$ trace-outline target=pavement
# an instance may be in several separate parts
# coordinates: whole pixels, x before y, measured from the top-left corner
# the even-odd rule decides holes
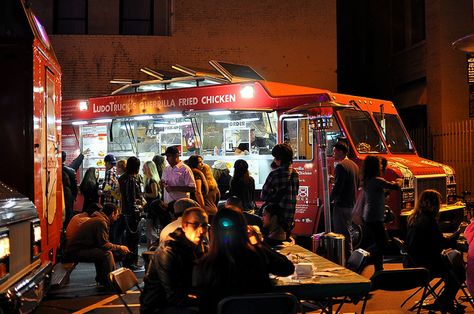
[[[122,302],[117,295],[113,295],[101,293],[97,288],[94,281],[95,271],[93,264],[79,263],[71,275],[70,282],[66,286],[55,290],[51,290],[35,312],[36,314],[89,313],[128,313]],[[394,292],[376,291],[372,293],[372,297],[367,303],[365,312],[371,314],[379,314],[406,313],[410,311],[406,310],[413,305],[414,301],[420,298],[421,292],[403,308],[400,308],[400,304],[415,290],[400,292]],[[139,313],[139,292],[133,290],[122,297],[131,308],[133,313]],[[385,269],[401,269],[403,267],[398,256],[392,256],[385,259],[384,265]],[[362,301],[355,305],[347,302],[342,308],[341,313],[360,313],[362,306]],[[370,264],[361,274],[369,279],[373,274],[373,268]],[[474,313],[474,310],[467,301],[462,302],[466,307],[465,313]],[[307,308],[306,313],[319,313],[322,311],[315,309]],[[144,272],[135,272],[141,284]],[[423,309],[421,313],[428,313],[428,310]],[[462,293],[460,292],[457,297],[461,297]]]

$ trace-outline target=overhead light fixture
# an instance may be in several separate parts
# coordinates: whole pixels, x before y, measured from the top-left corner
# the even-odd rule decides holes
[[[212,111],[208,113],[209,115],[214,116],[230,115],[231,113],[231,111],[227,110],[221,110],[219,111]]]
[[[74,121],[73,120],[72,125],[85,125],[89,123],[86,121]]]
[[[175,113],[173,114],[167,114],[163,115],[164,120],[165,119],[170,119],[181,118],[184,116],[180,113]]]
[[[88,109],[88,102],[86,101],[80,101],[79,106],[79,110],[82,111],[87,111]]]
[[[254,87],[251,85],[246,85],[242,87],[240,93],[242,98],[247,99],[253,98],[254,96]]]
[[[91,122],[93,123],[108,123],[112,122],[112,119],[110,118],[106,119],[98,119]]]
[[[133,118],[133,119],[137,121],[151,120],[154,118],[151,116],[148,115],[144,116],[137,116]]]

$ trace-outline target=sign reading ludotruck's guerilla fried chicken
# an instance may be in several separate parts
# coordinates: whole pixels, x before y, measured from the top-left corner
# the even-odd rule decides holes
[[[75,121],[79,118],[84,119],[111,118],[127,116],[146,115],[152,114],[153,115],[194,110],[231,109],[260,109],[269,110],[275,107],[274,100],[264,90],[260,84],[250,84],[254,89],[253,97],[249,98],[242,97],[241,93],[242,85],[237,85],[217,86],[211,86],[197,90],[198,89],[180,89],[165,91],[119,95],[97,98],[91,98],[86,105],[81,106],[80,101],[68,102],[63,103],[62,117],[63,121],[70,121],[73,116]]]

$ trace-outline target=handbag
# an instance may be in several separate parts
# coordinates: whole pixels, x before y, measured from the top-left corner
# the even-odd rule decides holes
[[[352,210],[352,222],[358,225],[362,225],[363,223],[363,217],[362,217],[365,205],[365,192],[361,191]]]

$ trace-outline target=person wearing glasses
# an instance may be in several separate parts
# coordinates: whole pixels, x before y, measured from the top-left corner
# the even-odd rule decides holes
[[[207,237],[207,232],[209,228],[208,217],[204,209],[197,207],[192,207],[185,210],[182,216],[182,221],[181,228],[177,229],[169,235],[166,241],[159,246],[152,258],[144,278],[144,288],[140,298],[140,313],[194,313],[191,307],[196,305],[196,299],[189,297],[192,288],[193,268],[197,260],[204,255],[207,250],[207,246],[204,242]]]

